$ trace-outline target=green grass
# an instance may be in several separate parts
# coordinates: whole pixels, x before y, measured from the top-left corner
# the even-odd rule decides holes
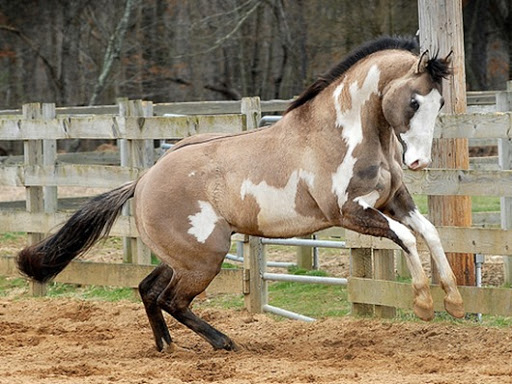
[[[22,239],[26,236],[26,233],[24,232],[10,232],[6,233],[0,234],[0,242],[10,241],[14,241]]]
[[[64,297],[74,298],[88,300],[96,300],[116,302],[121,300],[138,301],[138,296],[135,290],[130,288],[105,287],[101,286],[79,286],[70,284],[56,283],[50,283],[48,286],[47,297],[55,298]],[[0,276],[0,297],[4,297],[8,296],[15,299],[25,298],[30,297],[29,288],[29,284],[25,279]]]
[[[350,313],[350,305],[347,300],[347,292],[344,287],[318,284],[305,284],[289,282],[276,282],[269,285],[269,304],[281,308],[314,318],[318,318],[330,316],[344,316]]]
[[[58,283],[51,283],[48,288],[48,292],[47,296],[56,298],[61,297],[67,297],[88,300],[94,300],[114,302],[124,300],[132,301],[134,302],[139,300],[135,290],[131,288],[121,288],[97,286],[82,286],[78,287],[74,285]]]
[[[491,212],[500,211],[500,197],[476,196],[472,196],[472,212]]]
[[[201,308],[218,308],[222,309],[243,310],[244,308],[244,299],[243,295],[239,294],[220,294],[208,298],[205,300],[194,300],[192,305],[194,309]]]
[[[495,212],[500,210],[500,197],[480,196],[471,196],[472,206],[472,212]],[[413,198],[421,213],[424,214],[428,213],[428,199],[426,195],[414,195]]]
[[[27,282],[23,279],[19,278],[15,278],[0,276],[0,297],[4,297],[9,295],[14,290],[18,292],[24,290],[28,286]]]

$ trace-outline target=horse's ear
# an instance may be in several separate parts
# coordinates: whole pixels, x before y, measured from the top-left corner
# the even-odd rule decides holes
[[[427,50],[425,50],[421,55],[418,62],[417,69],[417,73],[419,74],[424,73],[428,64],[429,58],[429,51]]]
[[[452,62],[453,52],[454,54],[453,50],[451,50],[446,57],[441,60],[448,66],[450,66]]]

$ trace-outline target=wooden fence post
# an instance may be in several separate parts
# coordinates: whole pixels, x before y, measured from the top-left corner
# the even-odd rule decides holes
[[[506,139],[498,139],[498,143],[499,165],[502,170],[512,170],[512,141],[511,137]],[[505,112],[512,111],[512,81],[508,81],[507,84],[506,91],[496,93],[496,108],[497,112]],[[512,197],[500,197],[500,205],[501,225],[502,229],[512,229]],[[512,284],[512,261],[510,256],[503,256],[504,268],[504,282],[507,284]]]
[[[259,97],[246,97],[241,99],[241,114],[246,115],[246,130],[250,130],[255,129],[259,127],[259,122],[261,119],[261,105]]]
[[[350,276],[365,278],[372,278],[373,274],[372,257],[372,249],[368,248],[350,248]],[[369,316],[373,315],[374,306],[369,304],[352,303],[352,315],[357,316]]]
[[[266,270],[266,258],[264,246],[259,237],[249,236],[249,240],[244,243],[244,274],[248,283],[248,288],[245,293],[245,306],[250,313],[263,313],[263,305],[267,304],[268,297],[267,288],[267,282],[263,278],[263,274]]]
[[[405,255],[403,250],[397,250],[396,261],[396,268],[398,277],[402,279],[407,279],[411,278],[411,274],[409,269],[407,265],[406,255]]]
[[[296,246],[296,259],[297,267],[301,269],[310,270],[313,268],[313,259],[314,247],[306,247]],[[313,239],[313,236],[307,236],[301,238],[310,240]]]
[[[143,169],[151,167],[154,163],[153,140],[134,140],[120,139],[119,142],[121,161],[121,166]],[[128,263],[143,264],[151,264],[151,250],[144,244],[140,238],[123,238],[124,261]],[[119,115],[123,117],[136,117],[134,116],[147,117],[153,115],[153,106],[151,102],[147,102],[140,100],[134,100],[118,99],[119,111]],[[123,207],[123,215],[129,216],[132,211],[131,202]]]
[[[57,212],[58,206],[58,197],[57,186],[43,186],[44,204],[44,211],[47,213],[53,213]],[[57,159],[57,139],[48,139],[43,141],[43,165],[55,167]],[[55,103],[42,103],[42,119],[56,119]]]
[[[388,280],[395,281],[394,255],[394,250],[385,250],[375,249],[373,254],[374,272],[374,279],[381,280]],[[375,305],[375,316],[382,318],[394,318],[396,314],[396,310],[394,307]]]
[[[25,167],[50,166],[55,165],[56,155],[56,140],[24,140],[24,157]],[[34,213],[45,212],[52,213],[57,210],[57,188],[54,186],[41,187],[43,186],[26,186],[26,208],[27,212]],[[55,104],[49,104],[30,103],[22,106],[22,112],[23,118],[28,120],[39,119],[51,119],[55,118]],[[33,296],[45,296],[48,285],[32,281],[30,284],[30,291]],[[42,240],[45,234],[41,233],[28,233],[28,244],[34,244]]]
[[[259,237],[249,236],[249,240],[244,243],[244,272],[245,278],[248,282],[245,294],[245,306],[250,313],[263,313],[263,307],[267,302],[267,283],[263,280],[262,276],[266,268],[266,257],[264,247]],[[259,97],[247,97],[241,99],[241,113],[246,116],[246,130],[258,129],[261,116],[261,105]]]
[[[442,56],[452,52],[452,64],[455,73],[443,83],[443,94],[445,102],[444,112],[455,114],[462,114],[466,112],[466,95],[462,9],[462,0],[418,0],[418,4],[420,35],[420,45],[422,50],[429,49],[431,53],[439,51]],[[472,223],[471,200],[470,196],[428,196],[429,219],[436,225],[471,227]],[[443,168],[469,169],[469,160],[468,139],[440,139],[434,140],[432,152],[432,168]],[[459,285],[475,285],[475,270],[474,255],[470,253],[447,253],[447,257],[455,275]],[[435,265],[431,262],[434,282],[438,280]]]

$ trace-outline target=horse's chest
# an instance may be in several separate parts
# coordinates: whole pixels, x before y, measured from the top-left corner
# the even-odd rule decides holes
[[[358,202],[367,206],[378,208],[384,205],[394,194],[399,187],[401,183],[402,170],[399,164],[395,164],[395,162],[386,162],[384,161],[379,164],[366,164],[362,163],[358,164],[354,168],[353,174],[348,184],[343,204],[340,204],[340,208],[347,203]]]

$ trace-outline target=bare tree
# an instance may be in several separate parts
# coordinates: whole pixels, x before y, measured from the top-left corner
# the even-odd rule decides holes
[[[409,0],[368,0],[364,6],[351,0],[306,1],[300,0],[131,0],[120,1],[101,0],[0,0],[0,108],[19,107],[21,103],[33,101],[56,102],[60,105],[113,103],[117,97],[146,98],[157,102],[191,100],[231,99],[257,95],[265,99],[294,97],[317,76],[327,70],[357,45],[380,34],[398,34],[413,35],[417,29],[417,3]],[[503,80],[510,71],[510,58],[512,54],[512,13],[509,0],[465,1],[465,15],[468,82],[472,89],[503,86]]]
[[[119,59],[126,33],[128,29],[130,17],[133,11],[139,4],[140,0],[126,0],[124,12],[114,32],[109,41],[104,57],[102,68],[88,104],[92,105],[95,104],[98,97],[104,89],[108,78],[112,70],[115,60]]]

